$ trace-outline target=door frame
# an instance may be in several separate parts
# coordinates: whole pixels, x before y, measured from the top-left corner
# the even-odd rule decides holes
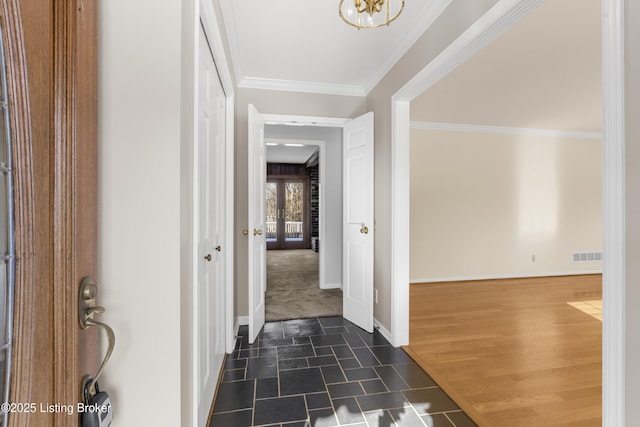
[[[603,302],[604,306],[603,329],[603,426],[623,426],[628,412],[625,406],[626,353],[632,351],[625,348],[626,249],[625,244],[625,137],[624,104],[625,100],[624,59],[624,0],[602,0],[603,80],[603,252],[607,254],[603,261]],[[541,0],[500,0],[495,6],[410,80],[392,96],[392,124],[391,257],[391,343],[396,346],[409,345],[409,224],[410,102],[472,56],[519,19],[540,5]]]
[[[199,32],[202,27],[208,42],[226,98],[225,115],[225,166],[226,172],[224,202],[225,206],[225,223],[222,243],[225,254],[224,265],[225,271],[223,288],[224,296],[224,309],[225,353],[231,353],[235,346],[234,315],[234,260],[235,256],[233,231],[235,219],[234,204],[234,190],[235,162],[234,149],[235,91],[228,61],[225,53],[223,40],[219,29],[217,16],[212,4],[205,0],[195,2],[194,21],[193,81],[193,95],[191,108],[194,112],[198,112],[198,105],[199,49]],[[198,396],[199,396],[197,372],[199,350],[198,341],[195,336],[197,321],[196,317],[198,302],[195,297],[197,290],[197,264],[198,260],[197,239],[195,228],[198,213],[195,208],[199,186],[197,177],[194,173],[190,189],[191,193],[191,257],[190,261],[191,279],[191,300],[188,304],[192,314],[190,322],[190,360],[182,363],[189,366],[191,387],[188,393],[182,393],[185,399],[190,399],[190,418],[193,426],[197,426],[198,416]],[[198,115],[194,113],[192,126],[193,144],[197,144],[199,121]],[[193,149],[191,161],[193,166],[198,164],[197,150]],[[214,402],[209,402],[205,405],[210,405],[212,410]]]
[[[325,241],[326,227],[325,208],[326,186],[321,183],[326,182],[326,141],[322,140],[305,140],[295,139],[298,144],[319,146],[319,180],[321,184],[319,189],[319,239],[321,243],[319,250],[319,285],[320,289],[330,289],[340,287],[335,284],[327,284],[326,281],[325,269],[326,257],[325,249],[321,242]],[[291,143],[294,139],[278,138],[265,138],[265,143],[271,142],[280,144]],[[262,115],[273,119],[275,115]],[[265,120],[265,124],[275,124],[266,120]],[[290,116],[277,116],[280,117],[292,117]]]
[[[89,1],[79,8],[76,1],[68,0],[52,3],[53,9],[39,14],[31,13],[16,0],[8,0],[0,5],[6,64],[7,90],[9,101],[14,181],[16,258],[12,362],[7,364],[11,372],[10,399],[14,402],[58,402],[69,405],[81,401],[81,385],[84,374],[95,372],[98,346],[96,330],[81,331],[78,319],[78,295],[80,282],[84,276],[97,277],[97,91],[95,84],[97,73],[97,2]],[[57,413],[12,413],[11,425],[62,425],[68,422],[68,415],[61,411]],[[30,36],[40,31],[43,53],[33,62],[25,46]],[[28,66],[45,69],[49,74],[40,87],[29,79]],[[50,99],[40,99],[39,91],[50,91]],[[43,29],[41,18],[50,26]],[[41,125],[49,117],[48,127]]]
[[[234,192],[235,160],[234,152],[235,142],[234,124],[235,118],[235,91],[228,61],[225,52],[216,14],[211,3],[205,0],[199,0],[200,10],[199,15],[213,55],[226,98],[226,143],[225,147],[226,165],[225,201],[226,207],[226,230],[224,238],[226,248],[225,269],[226,273],[225,288],[225,306],[228,310],[225,314],[226,346],[226,352],[231,354],[235,345],[234,320],[234,284],[233,280],[234,262],[234,224],[235,220],[234,203],[235,196]],[[195,58],[196,70],[199,58],[196,53]],[[197,122],[194,125],[197,130]]]
[[[305,140],[295,139],[296,143],[301,143],[307,145],[317,145],[320,149],[320,221],[319,237],[320,241],[319,260],[319,287],[322,289],[334,289],[342,287],[342,283],[338,284],[326,282],[326,257],[325,246],[321,243],[326,240],[326,210],[324,200],[326,200],[326,186],[321,184],[326,181],[327,174],[326,161],[326,141],[318,140]],[[266,125],[283,125],[298,126],[321,127],[334,127],[343,128],[345,124],[351,120],[350,118],[344,118],[279,114],[261,114]],[[280,138],[266,138],[265,141],[286,143],[292,139]]]
[[[343,129],[350,121],[359,119],[312,116],[283,115],[275,114],[266,114],[260,113],[260,115],[263,125],[281,125],[304,126],[339,127]],[[249,285],[249,306],[250,313],[253,309],[253,305],[251,301],[252,287],[251,282]],[[372,309],[371,318],[371,322],[374,326],[376,322]],[[252,190],[250,186],[249,191],[249,204],[251,205]],[[253,316],[251,313],[249,317],[250,329],[253,321]],[[265,189],[265,185],[261,185],[260,190],[264,195]],[[249,121],[251,127],[252,120],[250,114]],[[252,150],[251,141],[249,144],[249,150]],[[369,115],[374,113],[365,113],[364,116]],[[344,133],[342,140],[344,143]],[[251,331],[250,333],[250,341],[251,339]],[[321,242],[321,248],[323,246]],[[343,258],[344,261],[344,253]]]

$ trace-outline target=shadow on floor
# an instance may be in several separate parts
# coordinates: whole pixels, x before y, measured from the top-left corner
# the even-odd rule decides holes
[[[223,375],[219,386],[209,427],[279,426],[286,427],[324,427],[348,425],[353,427],[394,426],[465,427],[476,426],[418,365],[401,349],[392,347],[378,331],[370,334],[341,317],[326,317],[272,322],[266,323],[255,344],[248,344],[248,327],[240,327],[235,351],[226,358]]]

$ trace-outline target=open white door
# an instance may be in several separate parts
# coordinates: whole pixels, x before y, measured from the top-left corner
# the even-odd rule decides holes
[[[196,306],[194,311],[196,360],[197,369],[195,374],[198,427],[206,425],[225,351],[225,275],[226,255],[224,238],[225,226],[225,198],[226,162],[225,153],[226,121],[225,96],[207,40],[201,27],[199,43],[198,130],[196,151],[195,178],[195,214],[196,266],[197,284],[194,302]]]
[[[265,323],[266,262],[266,250],[265,225],[265,195],[266,175],[266,164],[264,134],[264,120],[260,114],[253,105],[248,105],[248,177],[249,181],[248,224],[248,266],[249,288],[249,342],[253,343]]]
[[[373,332],[373,267],[374,245],[373,203],[374,185],[374,114],[370,112],[345,124],[343,131],[343,147],[344,153],[343,168],[343,210],[344,214],[343,229],[343,317],[369,332]]]

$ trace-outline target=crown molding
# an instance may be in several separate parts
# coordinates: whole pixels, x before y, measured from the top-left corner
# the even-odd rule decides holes
[[[413,23],[409,25],[410,29],[398,42],[394,47],[391,55],[388,56],[386,61],[378,68],[378,70],[363,87],[363,91],[368,95],[384,77],[408,51],[420,37],[436,20],[450,4],[453,0],[430,0],[423,13],[418,16]]]
[[[250,77],[244,77],[238,82],[238,87],[246,88],[272,90],[307,93],[312,93],[333,95],[352,96],[362,97],[366,96],[364,89],[360,86],[331,84],[316,82],[291,81],[287,80]]]
[[[239,87],[244,88],[272,90],[306,93],[312,93],[333,95],[365,97],[384,77],[396,64],[417,40],[433,23],[449,5],[453,0],[430,0],[424,12],[419,15],[409,27],[411,28],[395,46],[392,53],[378,69],[374,75],[362,85],[346,85],[264,78],[245,76],[242,69],[237,25],[235,19],[236,15],[233,4],[233,0],[220,0],[224,24],[226,28],[228,41],[235,79]]]
[[[573,131],[548,129],[512,127],[482,125],[466,124],[432,122],[411,121],[411,129],[419,129],[479,133],[490,133],[535,136],[566,138],[592,139],[601,140],[603,134],[596,132]]]

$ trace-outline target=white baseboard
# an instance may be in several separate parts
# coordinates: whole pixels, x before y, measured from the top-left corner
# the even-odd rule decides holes
[[[602,274],[602,269],[598,270],[579,271],[567,272],[553,272],[541,273],[519,274],[492,275],[480,276],[468,276],[452,277],[436,278],[414,279],[410,279],[410,284],[442,282],[467,281],[494,280],[497,279],[512,279],[519,278],[540,277],[566,276],[579,275]]]
[[[342,288],[342,284],[340,283],[326,283],[321,285],[320,284],[320,289],[340,289]]]
[[[381,335],[390,343],[392,343],[391,334],[374,316],[374,328],[377,328]]]
[[[236,319],[236,323],[235,327],[236,333],[237,333],[239,326],[244,326],[249,325],[249,317],[247,316],[237,316]]]

